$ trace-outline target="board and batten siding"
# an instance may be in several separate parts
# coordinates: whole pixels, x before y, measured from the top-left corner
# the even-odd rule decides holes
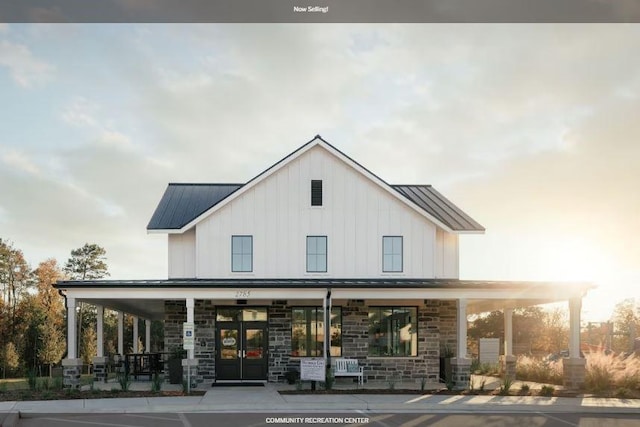
[[[391,195],[356,170],[320,146],[316,146],[203,220],[195,225],[195,245],[191,244],[193,237],[169,239],[169,278],[191,277],[189,268],[195,268],[196,278],[229,278],[238,277],[273,278],[302,278],[315,277],[360,278],[402,277],[411,278],[458,278],[458,236],[447,233]],[[231,273],[231,235],[253,235],[253,271],[249,273]],[[327,273],[306,273],[306,236],[327,235]],[[403,236],[403,271],[399,273],[382,273],[382,236]],[[323,180],[323,207],[311,207],[311,179]],[[195,261],[191,262],[191,254],[181,254],[195,246]]]
[[[196,229],[191,229],[182,234],[168,234],[168,278],[196,278],[196,268],[195,264],[196,256]]]

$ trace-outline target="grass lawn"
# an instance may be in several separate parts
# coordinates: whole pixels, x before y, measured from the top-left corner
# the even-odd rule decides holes
[[[28,379],[26,378],[8,378],[6,379],[0,379],[0,391],[29,390]],[[82,374],[81,377],[81,384],[86,385],[90,384],[93,380],[93,374]],[[48,380],[50,384],[54,384],[54,378],[46,377],[37,377],[38,382],[44,381]]]

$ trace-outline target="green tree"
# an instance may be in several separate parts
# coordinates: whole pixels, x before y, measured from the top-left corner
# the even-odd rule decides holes
[[[52,285],[63,278],[64,274],[58,265],[56,259],[48,259],[39,264],[38,268],[35,271],[37,292],[37,302],[42,308],[45,318],[43,322],[37,326],[40,342],[37,351],[38,362],[49,366],[49,376],[51,376],[52,366],[60,361],[66,349],[66,337],[64,329],[64,314],[63,299]]]
[[[106,260],[106,253],[105,249],[96,244],[91,244],[87,243],[82,247],[71,251],[71,256],[65,265],[64,270],[71,280],[94,280],[103,278],[109,275]],[[82,348],[86,348],[91,344],[83,342],[86,335],[82,332],[87,329],[94,329],[96,316],[95,307],[91,308],[87,308],[84,303],[78,302],[78,322],[77,330],[78,344],[77,353],[80,354]]]
[[[38,330],[42,339],[41,347],[38,350],[38,357],[40,362],[49,366],[49,376],[51,376],[52,370],[52,366],[60,361],[66,349],[66,337],[59,327],[52,322],[46,322],[39,325]]]
[[[82,359],[84,364],[89,365],[92,363],[92,358],[96,355],[97,349],[97,341],[96,332],[94,328],[88,328],[83,331],[82,344],[80,350],[80,356]]]
[[[630,351],[634,348],[632,340],[640,334],[640,300],[630,298],[622,301],[616,304],[612,318],[614,325],[614,335],[612,341],[612,346],[614,351],[623,352]]]
[[[8,319],[8,330],[4,331],[4,338],[11,336],[15,333],[16,319],[16,311],[17,305],[21,297],[26,294],[27,290],[32,284],[32,273],[27,263],[21,250],[15,249],[12,244],[4,241],[0,237],[0,287],[2,290],[2,298],[7,307]]]
[[[3,377],[6,378],[8,369],[11,372],[15,371],[19,366],[19,356],[14,343],[9,340],[1,349],[1,356],[3,363]]]

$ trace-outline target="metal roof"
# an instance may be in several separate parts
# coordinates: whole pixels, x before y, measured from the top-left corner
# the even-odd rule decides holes
[[[148,230],[175,229],[179,229],[204,212],[212,207],[244,185],[242,184],[204,184],[182,183],[170,183],[167,188],[150,221],[147,227]]]
[[[243,186],[243,184],[188,184],[170,183],[167,188],[147,227],[148,230],[158,230],[179,229],[212,207]],[[485,229],[478,223],[429,185],[391,185],[391,187],[429,214],[456,231],[484,231]]]
[[[448,226],[453,230],[458,231],[485,231],[484,227],[479,224],[436,190],[430,185],[392,185],[393,188],[422,209]]]
[[[391,185],[317,135],[316,137],[250,180],[244,184],[221,184],[213,183],[185,184],[173,183],[168,186],[147,227],[148,230],[171,230],[180,229],[242,187],[256,180],[278,165],[284,162],[309,145],[320,141],[366,171],[385,185],[394,189],[429,215],[454,231],[467,232],[485,232],[484,228],[455,205],[429,185]]]
[[[76,281],[58,281],[54,286],[58,288],[217,288],[236,288],[241,287],[264,288],[384,288],[463,289],[511,290],[521,290],[525,288],[534,288],[539,290],[550,289],[556,289],[560,286],[568,288],[575,287],[587,290],[595,287],[589,282],[547,282],[525,281],[492,281],[448,279],[395,279],[391,278],[377,279],[313,279],[179,279],[157,280],[98,280]]]

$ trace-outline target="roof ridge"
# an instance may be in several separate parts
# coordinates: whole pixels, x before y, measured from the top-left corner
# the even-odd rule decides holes
[[[242,186],[246,184],[242,183],[185,183],[169,182],[168,185],[173,186]]]

